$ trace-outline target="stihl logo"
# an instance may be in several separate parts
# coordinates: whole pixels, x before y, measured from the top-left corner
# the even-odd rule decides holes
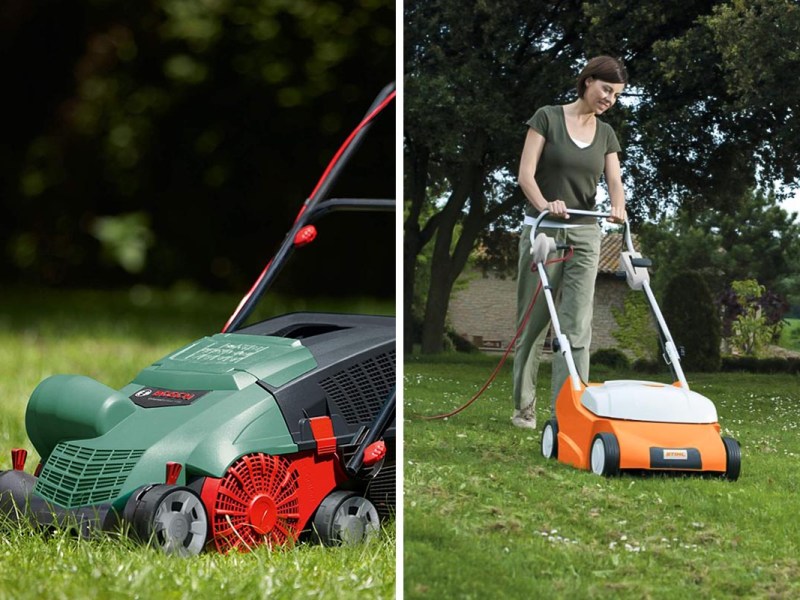
[[[688,451],[684,449],[663,449],[663,460],[688,460]]]

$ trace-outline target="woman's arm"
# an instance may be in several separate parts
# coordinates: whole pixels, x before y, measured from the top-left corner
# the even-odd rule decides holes
[[[619,158],[617,152],[613,152],[605,155],[604,173],[608,189],[608,193],[611,201],[611,215],[610,220],[616,222],[621,223],[625,221],[626,217],[624,190],[622,182]]]
[[[529,128],[527,134],[521,157],[518,178],[518,182],[528,201],[537,211],[548,210],[551,216],[569,218],[564,202],[558,199],[551,202],[547,201],[542,194],[538,185],[535,180],[536,169],[545,144],[545,138],[533,128]]]

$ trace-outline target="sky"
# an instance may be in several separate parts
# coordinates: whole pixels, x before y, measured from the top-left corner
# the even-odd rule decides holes
[[[782,203],[781,202],[781,207],[785,210],[790,213],[794,212],[797,213],[795,220],[800,222],[800,188],[794,195]]]

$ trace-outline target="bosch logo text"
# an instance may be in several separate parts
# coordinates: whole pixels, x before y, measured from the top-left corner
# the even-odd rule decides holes
[[[186,406],[208,393],[208,390],[171,390],[152,387],[153,388],[143,388],[133,393],[129,398],[136,404],[144,408],[156,408],[162,406]]]
[[[176,399],[181,400],[191,401],[196,397],[195,393],[184,392],[165,390],[156,390],[152,392],[151,397],[158,398]]]

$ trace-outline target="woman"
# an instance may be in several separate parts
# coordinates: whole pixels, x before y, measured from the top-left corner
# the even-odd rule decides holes
[[[562,106],[541,107],[528,122],[528,130],[520,162],[519,183],[527,199],[525,223],[520,237],[517,292],[517,318],[519,327],[538,285],[538,275],[531,272],[530,231],[534,218],[545,209],[549,212],[539,229],[559,242],[574,246],[574,255],[570,260],[548,268],[549,280],[555,294],[560,289],[561,297],[557,311],[562,331],[569,339],[578,373],[583,381],[588,381],[594,288],[599,256],[601,230],[595,218],[568,216],[566,209],[595,210],[596,191],[600,176],[604,174],[611,202],[610,221],[623,222],[625,218],[625,201],[618,155],[620,148],[613,128],[596,118],[613,106],[627,82],[627,73],[621,62],[612,57],[602,56],[589,60],[577,79],[578,100]],[[515,408],[511,422],[518,427],[536,428],[535,405],[536,383],[543,345],[550,320],[543,294],[534,307],[526,327],[516,343],[513,375]],[[557,353],[553,360],[551,406],[569,373],[563,355]]]

